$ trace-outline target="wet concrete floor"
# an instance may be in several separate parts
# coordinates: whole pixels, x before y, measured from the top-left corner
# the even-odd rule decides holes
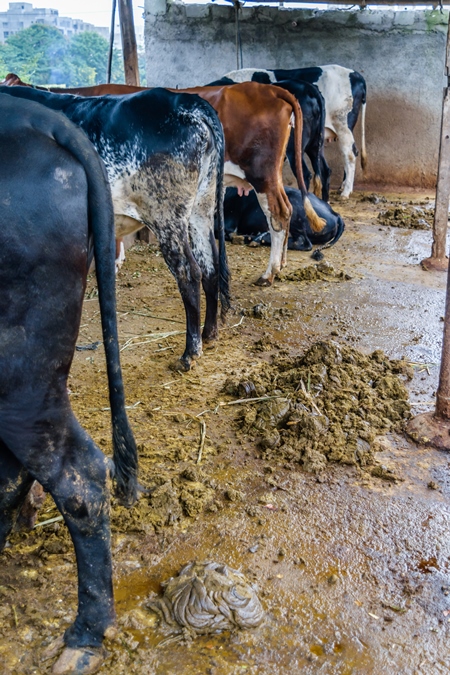
[[[318,476],[303,472],[300,467],[265,461],[256,447],[235,430],[235,407],[205,414],[207,437],[201,467],[215,496],[213,506],[188,517],[186,511],[173,522],[153,523],[149,510],[135,519],[113,505],[113,545],[119,636],[107,645],[110,655],[100,673],[154,675],[286,675],[290,673],[340,675],[378,674],[431,675],[450,672],[450,455],[417,446],[401,434],[385,436],[378,460],[398,476],[396,483],[378,479],[354,466],[330,465]],[[415,376],[408,386],[414,413],[432,410],[438,375],[443,323],[446,275],[422,270],[417,263],[430,254],[431,233],[379,226],[375,218],[382,206],[360,201],[358,194],[347,203],[332,203],[343,215],[348,229],[335,247],[325,252],[326,260],[351,278],[308,283],[278,281],[268,290],[251,285],[266,265],[269,250],[228,246],[236,315],[230,316],[215,348],[206,352],[191,373],[177,377],[167,366],[182,350],[184,335],[175,335],[122,352],[128,403],[137,405],[129,413],[142,454],[144,484],[160,484],[154,476],[197,465],[198,429],[175,423],[170,413],[212,411],[225,395],[220,391],[229,372],[245,373],[258,362],[280,352],[296,355],[318,339],[331,338],[366,352],[381,348],[392,358],[404,357],[413,364]],[[45,543],[51,534],[34,532],[29,535],[17,535],[1,560],[0,673],[50,673],[51,662],[42,661],[42,646],[58,636],[73,619],[76,602],[74,559],[70,551],[56,552]],[[216,560],[242,571],[255,583],[267,613],[266,623],[257,630],[198,637],[193,642],[170,641],[145,606],[146,597],[191,560]],[[173,321],[182,319],[181,304],[172,280],[157,252],[132,251],[118,280],[120,329],[122,345],[133,336],[181,327],[144,315],[151,314]],[[75,358],[70,385],[77,417],[103,448],[108,449],[108,422],[100,408],[106,400],[103,355],[78,352]],[[86,304],[79,342],[95,340],[99,334],[96,301]],[[242,316],[239,311],[263,302],[276,312],[266,320]],[[289,270],[313,264],[307,253],[289,252]],[[262,338],[270,347],[261,352],[254,347]],[[419,201],[424,195],[410,193],[403,198]],[[50,505],[41,520],[53,515]]]

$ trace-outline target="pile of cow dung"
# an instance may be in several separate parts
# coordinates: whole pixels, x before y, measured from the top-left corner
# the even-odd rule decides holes
[[[173,577],[164,584],[164,596],[151,598],[147,606],[160,617],[161,623],[173,631],[180,632],[180,628],[186,637],[190,636],[220,632],[224,630],[249,629],[259,626],[264,621],[264,611],[255,591],[241,572],[215,562],[200,563],[194,562],[188,564],[181,569],[177,576]]]
[[[332,264],[326,261],[322,261],[322,262],[299,268],[299,269],[281,274],[280,279],[284,281],[306,281],[329,280],[333,279],[338,280],[349,280],[353,277],[341,270],[336,270]]]
[[[231,395],[262,397],[263,401],[253,404],[248,403],[238,422],[241,431],[255,438],[266,459],[299,462],[307,471],[320,472],[330,461],[363,467],[373,465],[377,445],[374,441],[377,435],[401,429],[410,415],[408,393],[401,379],[413,377],[411,367],[402,360],[390,360],[380,349],[367,356],[350,347],[340,345],[333,341],[317,342],[300,358],[277,358],[270,364],[264,363],[243,381],[228,379],[224,390]]]
[[[359,201],[364,202],[369,202],[374,204],[387,203],[387,198],[383,195],[378,195],[377,193],[373,193],[367,194],[362,193],[359,198]]]
[[[119,505],[115,505],[112,518],[112,531],[136,531],[157,530],[163,526],[173,524],[185,517],[195,517],[207,507],[214,509],[214,503],[215,491],[206,475],[199,467],[188,466],[179,473],[175,471],[163,471],[160,465],[156,465],[153,471],[145,477],[145,484],[150,490],[150,494],[142,496],[133,509],[128,509]],[[141,445],[139,449],[141,458],[145,451]]]
[[[434,215],[434,210],[430,209],[424,209],[419,206],[413,206],[399,205],[378,213],[378,220],[382,225],[394,227],[421,230],[427,230],[431,228]]]

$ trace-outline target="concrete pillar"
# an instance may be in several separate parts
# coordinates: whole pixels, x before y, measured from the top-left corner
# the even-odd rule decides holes
[[[161,15],[165,14],[167,10],[168,0],[144,0],[145,13],[154,16]]]

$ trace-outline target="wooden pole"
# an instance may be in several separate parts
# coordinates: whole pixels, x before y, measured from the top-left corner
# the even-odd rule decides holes
[[[421,263],[428,269],[447,269],[447,289],[441,363],[438,389],[436,395],[436,407],[434,413],[427,413],[416,416],[408,423],[406,430],[417,442],[449,451],[450,447],[450,268],[446,254],[446,242],[450,185],[450,96],[449,92],[450,80],[450,15],[447,39],[446,66],[447,86],[444,92],[440,150],[434,224],[433,231],[434,238],[431,257]]]
[[[132,4],[132,0],[118,0],[120,25],[121,33],[124,65],[125,81],[127,85],[140,86],[136,38],[135,33]]]
[[[111,81],[112,63],[114,45],[115,27],[116,2],[117,0],[113,0],[112,8],[112,12],[110,34],[110,38],[108,55],[107,72],[107,81],[108,85]]]
[[[450,190],[450,14],[447,35],[445,73],[447,80],[447,87],[444,88],[443,97],[438,171],[433,229],[433,240],[431,256],[420,263],[424,269],[445,271],[448,267],[448,259],[446,255],[446,243],[448,223],[448,214]]]
[[[446,302],[444,326],[442,351],[440,371],[439,384],[436,396],[436,406],[435,415],[450,421],[450,266],[447,277],[447,285]]]

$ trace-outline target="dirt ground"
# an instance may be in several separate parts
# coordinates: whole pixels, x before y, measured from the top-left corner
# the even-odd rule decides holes
[[[268,457],[251,434],[244,433],[238,421],[246,404],[220,405],[237,399],[222,390],[229,376],[246,380],[261,365],[281,356],[298,356],[319,340],[331,340],[367,354],[381,349],[392,359],[404,358],[415,373],[407,384],[413,414],[433,409],[442,337],[446,275],[422,271],[418,263],[431,252],[431,231],[383,225],[377,215],[399,201],[426,202],[424,194],[377,194],[388,202],[360,192],[345,203],[334,198],[331,205],[343,215],[347,229],[339,242],[324,254],[337,273],[311,281],[278,280],[266,290],[252,285],[266,266],[269,250],[228,245],[234,307],[214,348],[206,351],[191,372],[181,375],[168,367],[184,350],[184,313],[176,285],[157,249],[140,245],[131,250],[117,280],[122,363],[130,418],[140,450],[140,481],[155,490],[130,511],[112,501],[112,540],[119,633],[115,640],[106,642],[109,656],[99,673],[150,675],[286,675],[292,673],[338,675],[377,674],[430,675],[450,672],[450,538],[450,459],[446,454],[416,446],[401,433],[388,433],[378,440],[376,460],[382,479],[361,465],[330,463],[318,473],[306,472],[298,462]],[[64,525],[57,520],[26,532],[15,532],[0,559],[0,672],[4,675],[49,674],[53,661],[44,659],[45,647],[64,631],[75,616],[77,587],[74,554]],[[192,642],[170,641],[146,606],[148,595],[160,592],[160,584],[192,560],[222,562],[243,572],[256,588],[266,611],[266,622],[255,630],[198,637]],[[81,423],[105,452],[110,452],[110,428],[103,348],[76,352],[69,382],[72,404]],[[101,339],[95,280],[90,277],[79,338],[82,347]],[[290,252],[287,273],[315,264],[308,253]],[[59,515],[49,497],[37,518],[40,524]],[[202,432],[207,434],[199,458]]]

